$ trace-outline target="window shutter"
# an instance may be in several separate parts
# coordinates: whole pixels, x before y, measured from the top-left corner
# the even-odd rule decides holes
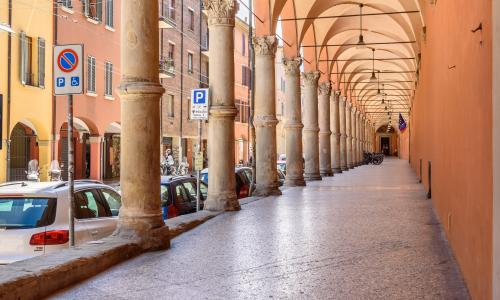
[[[245,66],[242,66],[242,85],[245,85],[246,83],[246,73]]]
[[[45,40],[42,38],[38,38],[38,86],[42,88],[46,87],[45,86]]]
[[[86,17],[90,17],[90,0],[83,0],[83,10]]]
[[[27,60],[28,62],[27,51],[27,42],[26,35],[23,31],[20,34],[20,78],[21,82],[23,85],[27,84]]]
[[[102,21],[102,11],[103,5],[102,0],[96,0],[96,20],[98,21]]]

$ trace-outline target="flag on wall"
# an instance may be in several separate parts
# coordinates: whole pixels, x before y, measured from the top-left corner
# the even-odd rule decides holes
[[[399,128],[400,132],[404,132],[406,130],[407,126],[407,125],[401,113],[399,113]]]

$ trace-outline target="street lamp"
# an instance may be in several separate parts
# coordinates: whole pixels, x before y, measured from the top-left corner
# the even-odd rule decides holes
[[[374,56],[375,50],[376,49],[372,48],[372,74],[370,80],[370,82],[377,82],[377,79],[378,81],[376,74],[375,76],[374,63]]]
[[[362,14],[363,4],[361,3],[359,4],[360,10],[360,33],[358,42],[356,48],[359,49],[363,49],[367,47],[366,43],[364,42],[364,38],[362,30]]]

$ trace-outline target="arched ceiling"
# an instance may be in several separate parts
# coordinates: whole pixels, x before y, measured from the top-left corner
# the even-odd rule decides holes
[[[274,34],[279,25],[282,29],[282,37],[285,56],[291,57],[303,54],[306,69],[319,69],[322,74],[321,80],[334,82],[335,90],[339,91],[363,111],[377,127],[388,123],[391,115],[392,124],[396,125],[400,112],[407,120],[418,78],[418,73],[421,37],[424,25],[419,0],[363,0],[357,1],[335,0],[263,0],[255,2],[257,14],[263,22],[256,24],[257,34]],[[362,32],[367,48],[357,48],[360,32],[360,4],[363,4],[362,13]],[[378,81],[369,81],[374,68]],[[377,96],[379,87],[384,97]]]

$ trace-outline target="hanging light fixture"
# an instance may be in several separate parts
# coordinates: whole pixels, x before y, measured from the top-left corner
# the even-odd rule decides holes
[[[378,80],[376,74],[375,76],[374,61],[375,50],[376,49],[372,48],[372,74],[370,80],[370,82],[377,82]]]
[[[359,4],[360,10],[360,33],[358,42],[356,48],[359,49],[363,49],[367,47],[366,43],[365,43],[363,34],[362,29],[363,31],[362,24],[362,10],[364,5],[361,3]]]
[[[377,95],[378,99],[382,98],[383,95],[382,95],[380,87],[380,70],[378,70],[377,85]]]

